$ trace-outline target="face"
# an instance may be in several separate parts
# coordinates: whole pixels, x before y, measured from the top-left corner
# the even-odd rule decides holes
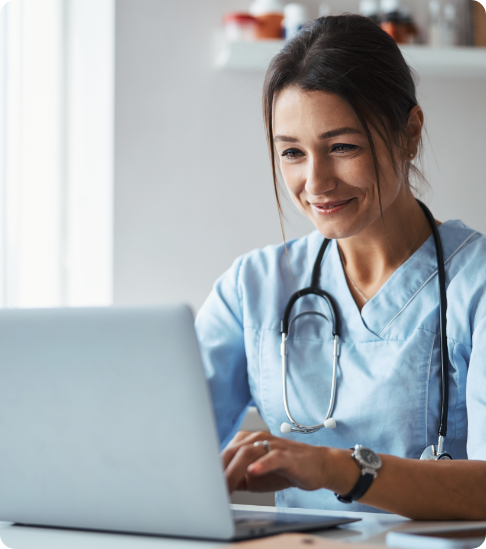
[[[290,195],[297,208],[308,217],[323,236],[334,239],[351,237],[381,223],[380,205],[371,149],[364,131],[356,116],[345,101],[333,94],[319,91],[306,92],[298,88],[287,88],[279,94],[275,106],[274,141],[279,160],[281,172]],[[384,212],[396,200],[404,186],[397,178],[387,146],[378,136],[372,134],[380,166],[380,183],[382,207]]]

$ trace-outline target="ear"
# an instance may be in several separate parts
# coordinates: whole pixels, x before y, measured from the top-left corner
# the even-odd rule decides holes
[[[409,139],[405,149],[406,154],[410,159],[416,156],[421,138],[424,121],[424,115],[422,109],[417,104],[410,112],[406,132],[408,135]]]

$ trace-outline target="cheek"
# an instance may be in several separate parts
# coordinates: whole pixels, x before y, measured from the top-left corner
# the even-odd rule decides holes
[[[371,155],[363,154],[348,161],[340,162],[336,171],[340,180],[344,181],[353,186],[364,189],[374,187],[376,178]]]
[[[280,165],[280,170],[285,184],[291,196],[296,196],[304,189],[305,185],[305,171],[302,165],[297,164],[293,164],[281,162]]]

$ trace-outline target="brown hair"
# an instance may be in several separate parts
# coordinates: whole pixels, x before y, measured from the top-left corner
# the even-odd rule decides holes
[[[411,188],[410,171],[420,179],[424,179],[420,171],[410,163],[406,162],[405,173],[401,172],[394,151],[396,146],[402,147],[411,141],[406,131],[410,111],[418,105],[414,77],[395,41],[389,35],[370,19],[357,15],[346,14],[319,18],[306,25],[272,60],[266,74],[263,91],[263,111],[272,165],[274,186],[279,213],[282,214],[277,175],[273,130],[274,103],[279,92],[290,86],[295,86],[305,91],[321,91],[335,94],[349,105],[363,126],[370,145],[376,177],[379,201],[381,210],[380,168],[371,130],[375,130],[388,148],[396,174],[402,176]]]

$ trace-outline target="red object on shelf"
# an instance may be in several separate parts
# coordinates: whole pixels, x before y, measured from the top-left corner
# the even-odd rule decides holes
[[[270,14],[260,15],[256,17],[258,24],[256,31],[256,35],[257,39],[281,39],[283,36],[283,29],[282,25],[283,19],[283,14],[271,13]]]
[[[395,11],[384,15],[380,26],[399,44],[413,44],[417,42],[418,36],[418,30],[413,21],[412,16],[401,11]]]
[[[223,19],[225,30],[227,40],[231,42],[236,41],[250,41],[255,40],[258,28],[258,20],[248,13],[234,12],[224,14]]]
[[[233,22],[243,24],[257,24],[257,19],[251,15],[246,13],[234,12],[236,13],[228,13],[223,16],[224,23]]]
[[[385,21],[387,22],[382,22],[381,27],[399,44],[404,44],[408,43],[405,26],[401,23],[394,22],[390,21]]]

